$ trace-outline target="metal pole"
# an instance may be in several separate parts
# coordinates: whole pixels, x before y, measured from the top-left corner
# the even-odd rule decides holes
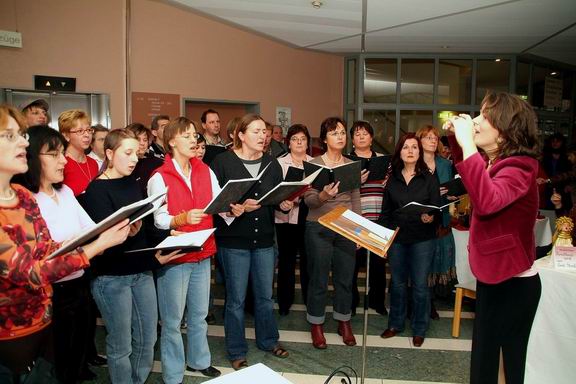
[[[370,272],[370,260],[371,252],[367,249],[366,266],[366,286],[364,298],[364,324],[363,328],[362,351],[362,361],[361,380],[361,384],[364,384],[365,379],[366,375],[366,361],[367,339],[368,316],[369,292],[370,286],[369,282]]]

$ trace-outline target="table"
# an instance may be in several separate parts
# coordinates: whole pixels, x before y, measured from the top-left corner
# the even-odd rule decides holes
[[[292,384],[292,383],[262,363],[258,363],[245,368],[219,377],[205,382],[207,384],[252,384],[256,383],[277,384]]]
[[[542,282],[542,293],[538,308],[533,325],[528,346],[525,383],[532,384],[552,383],[557,384],[572,384],[576,382],[576,272],[570,272],[554,269],[550,255],[536,261],[535,264]]]

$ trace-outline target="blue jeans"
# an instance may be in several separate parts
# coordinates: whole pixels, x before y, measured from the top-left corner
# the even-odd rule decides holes
[[[225,341],[229,360],[245,359],[248,349],[245,336],[244,309],[248,281],[250,277],[253,291],[256,340],[257,347],[268,352],[276,347],[279,337],[277,325],[273,310],[273,280],[275,264],[275,259],[273,247],[257,249],[233,249],[219,247],[222,264],[224,270],[226,286],[225,327]]]
[[[162,375],[165,384],[182,383],[186,364],[192,368],[198,370],[208,368],[211,364],[211,356],[207,338],[208,327],[205,319],[207,315],[210,289],[210,258],[206,258],[198,263],[188,263],[169,265],[165,266],[158,270],[157,277],[158,303],[162,322],[161,341],[161,347]],[[184,314],[185,307],[187,312],[187,342],[186,361],[180,325]]]
[[[430,291],[428,287],[428,276],[430,271],[437,239],[433,239],[411,244],[404,244],[392,243],[389,252],[389,262],[391,273],[390,309],[388,327],[400,331],[404,329],[407,307],[407,284],[410,279],[412,289],[413,311],[411,321],[411,325],[413,336],[425,337],[429,325],[430,315]]]
[[[91,290],[95,301],[102,315],[107,331],[106,339],[109,375],[112,383],[144,383],[152,369],[154,350],[157,334],[156,328],[158,319],[155,287],[151,272],[119,276],[100,276],[91,281]]]

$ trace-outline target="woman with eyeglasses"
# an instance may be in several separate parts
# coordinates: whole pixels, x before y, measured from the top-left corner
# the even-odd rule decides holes
[[[385,306],[386,282],[386,260],[380,257],[370,257],[370,288],[368,296],[369,307],[373,309],[378,313],[382,315],[387,315],[387,310]],[[385,185],[385,180],[377,180],[367,181],[369,174],[363,174],[362,185],[360,189],[360,194],[362,213],[364,217],[372,221],[377,221],[380,214]],[[353,146],[353,151],[349,154],[357,158],[370,158],[384,155],[371,149],[374,135],[374,131],[369,122],[363,121],[355,121],[350,129],[350,134]],[[354,314],[360,301],[360,296],[358,290],[357,279],[360,267],[365,264],[366,252],[364,248],[357,251],[356,265],[353,283],[353,292],[352,311]]]
[[[278,265],[277,298],[279,309],[279,314],[283,316],[288,315],[294,300],[296,259],[299,254],[301,292],[304,302],[306,302],[308,281],[307,266],[307,260],[304,239],[305,222],[308,210],[302,198],[298,198],[294,203],[294,208],[287,213],[280,211],[275,211],[275,222],[278,247]],[[282,168],[283,177],[285,178],[290,167],[303,170],[303,161],[311,161],[312,157],[307,154],[310,143],[310,137],[307,127],[301,124],[294,124],[288,130],[286,140],[288,144],[289,153],[277,159]]]
[[[355,252],[357,248],[353,242],[334,232],[318,223],[318,218],[340,205],[344,206],[356,213],[361,214],[360,189],[339,193],[339,182],[328,184],[320,191],[313,188],[304,193],[304,200],[309,209],[306,221],[305,240],[308,259],[308,270],[309,280],[307,304],[307,319],[311,326],[311,332],[313,347],[324,350],[327,346],[323,328],[330,270],[332,270],[332,281],[334,286],[333,305],[333,318],[338,321],[338,332],[342,337],[345,344],[349,346],[357,345],[350,323],[351,313],[353,276],[356,260]],[[325,153],[313,159],[312,163],[333,167],[347,163],[352,161],[342,155],[346,145],[346,138],[347,134],[344,121],[336,116],[324,120],[321,125],[320,138]]]
[[[66,149],[66,158],[67,162],[64,169],[64,182],[73,192],[76,197],[85,191],[89,183],[98,176],[99,171],[97,162],[85,154],[91,143],[94,130],[90,126],[91,122],[90,118],[84,111],[78,110],[69,110],[60,114],[58,120],[59,130],[69,143]]]
[[[273,357],[286,358],[290,354],[279,342],[279,334],[273,307],[273,282],[275,265],[274,244],[274,211],[278,209],[288,213],[294,203],[285,200],[277,206],[261,206],[256,203],[258,199],[282,181],[282,170],[276,159],[263,152],[266,136],[266,126],[264,120],[258,115],[248,114],[241,119],[235,129],[233,150],[218,155],[211,164],[221,186],[230,180],[254,177],[265,170],[258,186],[244,202],[231,205],[229,213],[214,216],[217,228],[216,237],[220,259],[225,276],[226,296],[224,323],[227,354],[233,368],[238,370],[249,366],[246,357],[248,350],[245,334],[244,312],[248,279],[252,284],[256,338],[256,343],[259,349],[270,352]]]
[[[453,283],[456,278],[455,261],[455,245],[450,225],[451,218],[448,208],[442,212],[442,219],[438,231],[438,239],[429,278],[429,285],[431,288],[431,311],[430,315],[432,319],[437,320],[439,316],[434,304],[434,296],[439,295],[445,297],[451,294]],[[417,131],[416,135],[421,141],[424,152],[424,160],[431,174],[435,175],[440,185],[453,179],[452,163],[440,155],[443,149],[438,129],[430,125],[426,125]],[[439,192],[442,197],[442,205],[456,199],[456,197],[446,195],[447,189],[442,187]]]
[[[183,381],[185,367],[209,377],[220,376],[220,371],[213,367],[207,337],[208,326],[205,320],[208,314],[210,289],[211,259],[216,253],[216,245],[213,234],[204,244],[201,251],[188,253],[166,265],[157,272],[158,302],[162,324],[160,345],[162,365],[162,374],[165,384],[179,383]],[[154,213],[155,226],[160,229],[181,232],[192,232],[213,228],[212,216],[203,213],[204,208],[220,190],[215,174],[200,160],[196,158],[196,150],[198,134],[192,122],[183,116],[171,121],[164,129],[164,141],[167,145],[164,164],[151,177],[148,184],[148,193],[153,194],[167,190],[167,203]],[[185,353],[180,327],[186,309],[187,323],[187,348]]]
[[[91,291],[105,324],[107,332],[106,347],[109,374],[112,383],[144,383],[152,369],[157,330],[157,302],[152,270],[180,255],[175,252],[165,255],[148,253],[142,254],[124,252],[145,248],[152,244],[148,244],[141,220],[130,225],[129,238],[122,244],[109,249],[92,264],[91,271],[92,276]],[[91,182],[84,194],[85,210],[95,222],[99,222],[123,207],[143,199],[138,183],[130,176],[137,162],[138,142],[133,133],[125,129],[111,130],[105,139],[104,148],[106,156],[102,172],[98,178]]]
[[[413,347],[422,347],[430,321],[430,291],[428,287],[428,278],[436,245],[436,230],[440,215],[430,212],[425,213],[403,212],[398,209],[411,202],[439,206],[441,201],[438,179],[429,170],[424,160],[422,144],[413,132],[401,137],[396,146],[392,159],[392,173],[387,183],[379,223],[388,228],[400,227],[397,235],[388,252],[388,258],[391,271],[390,308],[387,329],[382,333],[381,338],[391,338],[404,331],[407,314],[407,301],[412,300],[412,311],[411,322]],[[408,280],[412,288],[412,296],[408,297]]]
[[[49,373],[46,360],[53,361],[51,326],[53,307],[51,299],[53,290],[51,284],[88,266],[91,259],[108,248],[124,241],[128,234],[127,219],[103,233],[96,240],[64,255],[49,259],[49,255],[61,247],[62,243],[53,241],[32,192],[19,185],[9,183],[13,176],[28,172],[27,151],[28,144],[24,119],[14,108],[0,105],[0,242],[4,245],[0,251],[0,383],[17,383],[32,379],[35,374]],[[51,183],[44,181],[45,193],[52,195],[54,191]],[[63,172],[54,170],[49,179],[55,181],[58,173],[61,181]],[[49,154],[44,161],[54,161]],[[44,147],[47,153],[52,153],[52,149]],[[61,212],[67,215],[73,215],[68,212]]]
[[[70,188],[63,184],[64,168],[67,161],[65,157],[66,140],[59,132],[47,126],[35,126],[28,130],[30,145],[27,150],[28,170],[22,177],[23,185],[33,192],[53,240],[61,242],[68,240],[83,231],[95,225],[93,221],[79,204]],[[91,319],[91,301],[88,277],[83,270],[79,270],[53,283],[53,324],[56,373],[63,383],[75,383],[91,374],[86,368],[87,345],[92,341],[92,336],[88,331]]]

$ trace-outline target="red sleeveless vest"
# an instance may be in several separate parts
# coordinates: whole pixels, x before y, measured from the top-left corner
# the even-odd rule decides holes
[[[176,169],[170,155],[166,154],[164,164],[154,172],[160,173],[168,189],[167,195],[168,213],[173,216],[192,209],[204,209],[212,199],[212,187],[209,167],[201,161],[195,158],[190,159],[192,193]],[[197,262],[216,254],[216,245],[213,233],[204,244],[201,251],[188,253],[188,254],[170,262],[170,264],[179,264],[189,262]],[[176,228],[177,231],[188,232],[198,231],[213,228],[213,220],[211,214],[198,224],[193,225],[189,224]]]

